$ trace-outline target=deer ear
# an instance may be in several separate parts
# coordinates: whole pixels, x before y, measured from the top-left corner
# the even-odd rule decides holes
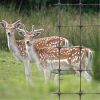
[[[4,29],[8,23],[6,22],[8,21],[2,20],[2,22],[0,22],[0,24]]]
[[[16,28],[20,27],[22,24],[20,20],[17,21],[12,24],[16,27],[14,28]]]
[[[45,30],[43,29],[38,29],[36,30],[35,30],[32,32],[33,34],[32,33],[33,37],[39,36],[42,32],[41,31]]]
[[[38,36],[42,33],[40,32],[35,32],[32,34],[33,38]]]
[[[26,33],[23,29],[17,28],[18,34],[23,37],[25,37]]]

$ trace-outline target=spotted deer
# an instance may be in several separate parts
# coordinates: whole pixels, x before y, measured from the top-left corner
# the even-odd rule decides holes
[[[27,39],[30,39],[33,40],[33,41],[32,45],[35,49],[35,52],[39,52],[38,51],[39,49],[45,47],[55,47],[59,45],[65,47],[69,47],[70,45],[69,41],[65,38],[57,36],[53,36],[41,38],[35,39],[34,40],[32,39],[34,38],[29,38],[34,35],[36,36],[41,33],[40,31],[44,29],[34,29],[34,25],[32,25],[32,31],[30,32],[27,31],[25,26],[23,23],[23,27],[25,28],[22,29],[18,28],[17,30],[19,31],[19,35],[24,36],[24,38],[27,34]],[[35,53],[34,55],[34,59],[31,55],[31,53],[29,56],[31,60],[33,60],[37,61],[39,60],[34,60],[37,58],[35,54],[37,53]],[[39,69],[42,70],[40,68],[42,67],[39,67],[40,66],[38,62],[36,62],[38,66]],[[26,38],[23,40],[26,41]],[[26,48],[27,50],[27,45]],[[27,53],[29,54],[28,51]]]
[[[19,19],[18,21],[17,21],[13,23],[8,23],[8,22],[4,20],[3,19],[1,23],[0,21],[1,26],[5,29],[7,37],[8,47],[15,57],[15,58],[24,63],[25,69],[26,81],[27,79],[30,83],[31,81],[31,76],[30,61],[28,55],[26,52],[26,49],[24,40],[16,40],[14,35],[17,28],[23,25],[22,24]]]
[[[42,69],[44,74],[45,80],[49,80],[50,78],[50,76],[52,72],[56,73],[57,76],[58,71],[57,71],[59,68],[59,57],[60,59],[60,69],[64,71],[64,70],[68,70],[72,72],[72,73],[76,73],[79,74],[79,70],[83,72],[81,72],[82,77],[83,77],[88,81],[90,81],[92,78],[90,73],[88,73],[87,69],[89,69],[92,67],[88,65],[91,65],[93,56],[93,51],[89,48],[83,47],[85,48],[80,49],[80,46],[75,46],[67,48],[62,48],[61,47],[60,52],[59,54],[59,49],[54,47],[43,47],[37,50],[36,46],[32,45],[33,43],[34,45],[34,40],[33,38],[41,33],[35,33],[35,31],[30,35],[26,33],[25,32],[20,30],[20,32],[24,37],[26,48],[26,50],[31,57],[31,58],[35,59],[35,61],[40,63]],[[81,70],[80,67],[80,61],[81,63]]]
[[[63,37],[55,36],[51,36],[49,37],[45,37],[32,40],[35,42],[33,42],[37,49],[39,48],[46,47],[58,47],[56,46],[68,47],[72,45],[73,44],[69,43],[69,40]],[[28,32],[24,24],[23,25],[23,29],[18,28],[19,33],[22,31],[24,33],[25,31],[26,34],[30,34],[30,35],[34,33],[34,32],[38,32],[44,29],[40,29],[36,30],[34,29],[34,25],[32,25],[32,31],[30,32]],[[20,34],[22,37],[23,35]]]
[[[16,29],[20,27],[20,25],[22,25],[22,26],[26,31],[25,27],[23,27],[22,23],[19,21],[21,20],[16,21],[16,22],[11,24],[4,20],[3,19],[1,23],[0,21],[1,26],[5,29],[7,37],[8,45],[8,47],[12,52],[16,58],[20,61],[24,63],[25,69],[26,80],[30,81],[31,83],[31,74],[30,61],[32,60],[30,56],[27,54],[26,50],[25,41],[23,40],[16,40],[14,35],[16,30]],[[58,39],[60,39],[56,36],[52,36],[52,37],[37,39],[39,40],[36,39],[34,43],[34,46],[37,46],[37,49],[41,48],[39,47],[48,46],[56,46],[58,43]],[[61,38],[60,41],[61,46],[69,46],[69,43],[68,45],[69,41],[67,39],[63,38]],[[44,29],[35,30],[34,29],[33,25],[32,27],[32,31],[35,31],[35,33],[40,33],[42,32],[40,31]],[[33,34],[33,32],[28,33],[31,34]],[[51,41],[54,39],[54,42]]]

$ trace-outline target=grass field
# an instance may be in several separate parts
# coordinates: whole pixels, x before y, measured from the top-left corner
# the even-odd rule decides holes
[[[57,97],[58,96],[51,93],[56,92],[57,92],[58,88],[57,87],[54,83],[53,78],[53,74],[51,78],[52,78],[50,82],[47,84],[44,83],[43,74],[39,72],[35,64],[33,62],[31,66],[32,68],[32,73],[33,85],[32,87],[25,81],[24,68],[23,64],[15,60],[15,59],[12,54],[8,52],[0,51],[0,100],[58,100]],[[78,92],[79,90],[79,76],[75,75],[64,75],[60,77],[64,80],[61,81],[61,92]],[[94,80],[91,82],[90,83],[83,79],[82,80],[82,91],[85,92],[93,92],[91,93],[99,92],[100,94],[100,82],[98,82]],[[95,94],[93,95],[89,95],[91,94],[82,96],[82,100],[98,100],[100,99],[100,95]],[[74,100],[79,100],[79,96],[74,94],[75,95],[63,95],[61,96],[61,100],[73,100],[74,97]]]

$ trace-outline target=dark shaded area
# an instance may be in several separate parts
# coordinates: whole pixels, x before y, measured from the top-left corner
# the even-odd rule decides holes
[[[46,8],[51,7],[55,4],[57,4],[59,0],[0,0],[0,5],[2,5],[6,7],[7,8],[11,7],[11,5],[14,6],[15,10],[18,10],[19,12],[24,10],[24,11],[28,12],[27,11],[29,12],[30,9],[35,9],[33,10],[37,9],[40,10],[42,8]],[[81,1],[79,0],[60,0],[61,3],[66,4],[66,3],[73,4],[77,4]],[[88,4],[98,4],[99,2],[99,0],[80,0],[83,2],[81,3]],[[92,9],[90,5],[87,9],[92,10],[90,9],[97,11],[98,10],[98,6],[96,6]]]

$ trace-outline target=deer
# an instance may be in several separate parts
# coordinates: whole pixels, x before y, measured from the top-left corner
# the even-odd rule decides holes
[[[81,71],[81,76],[87,80],[87,81],[91,81],[92,80],[92,76],[91,75],[88,71],[88,69],[92,69],[92,66],[90,66],[92,62],[94,51],[89,48],[78,46],[74,46],[66,48],[65,47],[63,48],[57,49],[59,48],[51,47],[43,47],[39,49],[38,50],[37,52],[36,46],[32,45],[34,44],[34,38],[41,33],[36,34],[34,29],[33,34],[31,34],[31,35],[22,30],[20,30],[20,34],[23,35],[25,41],[26,49],[27,52],[31,58],[35,59],[35,61],[40,63],[42,70],[44,74],[45,81],[49,80],[52,72],[55,73],[56,73],[55,77],[55,79],[57,75],[58,77],[59,71],[58,72],[59,68],[59,57],[60,59],[60,72],[63,71],[61,72],[68,70],[72,73],[79,74],[80,74]]]
[[[63,47],[68,47],[73,44],[69,43],[68,39],[67,39],[63,37],[55,36],[51,36],[49,37],[45,37],[32,40],[34,41],[32,45],[34,46],[36,50],[34,51],[38,52],[39,49],[43,47],[57,47],[59,45]],[[23,37],[26,33],[29,37],[30,34],[30,36],[34,34],[38,34],[37,35],[41,33],[40,31],[43,31],[45,29],[34,29],[34,25],[32,25],[32,30],[30,33],[26,28],[24,24],[23,25],[23,29],[19,28],[17,28],[18,34]],[[37,58],[35,54],[33,55],[35,55],[35,59],[32,58],[30,54],[29,56],[32,62],[33,59],[33,61]],[[40,66],[38,62],[35,63],[37,64],[40,71],[41,71],[41,67],[38,66]],[[27,50],[26,51],[28,54]],[[38,61],[37,59],[36,61]],[[25,39],[24,40],[25,42]]]
[[[57,36],[48,36],[50,37],[46,37],[35,39],[34,38],[34,43],[36,47],[36,48],[49,47],[58,47],[56,46],[67,47],[72,46],[72,45],[69,41],[69,40],[63,37]],[[42,30],[42,31],[45,29],[36,29],[38,30],[34,29],[34,25],[32,25],[32,30],[30,33],[26,28],[24,24],[23,25],[23,29],[17,28],[17,29],[19,32],[22,31],[26,33],[27,34],[32,34],[35,32],[33,31],[38,32]],[[21,36],[24,36],[20,34],[18,34]],[[40,41],[41,41],[41,42],[40,43]]]
[[[16,40],[15,35],[16,30],[18,27],[22,27],[22,24],[20,20],[16,21],[13,23],[8,23],[7,21],[3,20],[0,22],[0,24],[4,29],[6,32],[7,39],[8,45],[9,50],[12,52],[15,58],[24,64],[25,68],[25,70],[26,80],[29,81],[30,84],[32,82],[31,77],[31,73],[30,62],[27,52],[26,54],[26,49],[24,40]]]
[[[9,51],[10,50],[17,59],[18,60],[23,63],[25,67],[25,71],[26,79],[27,81],[32,82],[31,75],[31,70],[30,63],[31,59],[27,52],[26,51],[25,41],[23,39],[21,40],[16,40],[14,35],[16,30],[21,26],[25,29],[23,26],[23,25],[20,21],[20,20],[17,21],[13,23],[8,23],[8,22],[4,20],[3,19],[1,23],[0,21],[0,25],[5,29],[7,37]],[[51,45],[52,46],[57,45],[58,41],[59,38],[55,36],[54,35],[53,37],[48,38],[50,39],[43,38],[45,39],[41,38],[41,39],[36,41],[37,46],[40,47],[41,45],[43,46],[47,46]],[[68,43],[69,41],[67,39],[63,38],[59,41],[61,41],[61,45],[69,45]],[[35,30],[35,33],[41,33],[41,30],[44,30],[42,29],[38,30]],[[55,38],[55,45],[54,42],[52,42],[50,41],[54,39],[54,36]],[[40,40],[44,41],[44,44],[40,42],[38,41],[42,41]],[[34,28],[32,25],[32,30],[34,30]],[[33,33],[31,32],[30,32],[31,34]],[[39,70],[41,70],[40,68]]]

